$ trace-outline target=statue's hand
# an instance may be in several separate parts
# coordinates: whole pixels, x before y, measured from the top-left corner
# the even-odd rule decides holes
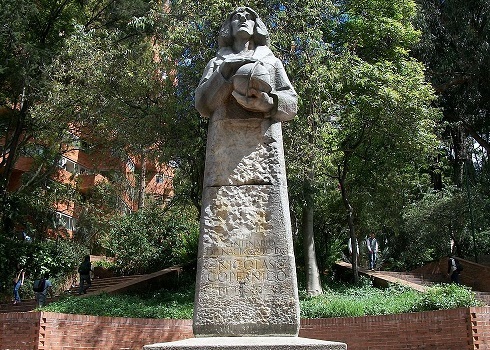
[[[233,91],[232,94],[236,100],[244,109],[255,112],[262,112],[266,113],[271,111],[274,106],[274,99],[265,92],[261,91],[254,88],[249,88],[247,96],[241,94],[236,91]]]
[[[226,60],[222,62],[218,69],[218,70],[225,79],[229,80],[242,65],[253,62],[255,60],[243,58],[245,59],[236,59]]]

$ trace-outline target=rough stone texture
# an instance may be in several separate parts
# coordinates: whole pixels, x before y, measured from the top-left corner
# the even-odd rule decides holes
[[[343,343],[317,340],[297,337],[212,337],[208,338],[195,338],[179,341],[167,343],[161,343],[145,346],[143,350],[219,350],[223,349],[228,350],[319,350],[346,350],[347,346]]]
[[[211,187],[232,185],[237,186],[249,184],[269,184],[286,185],[286,180],[282,136],[281,123],[267,119],[250,118],[246,119],[234,119],[212,120],[209,127],[206,153],[205,187]]]
[[[289,227],[290,225],[288,211],[284,206],[285,188],[269,185],[217,186],[208,188],[203,203],[202,229],[200,242],[194,324],[195,336],[204,334],[229,335],[296,335],[299,323],[299,312],[293,250]]]

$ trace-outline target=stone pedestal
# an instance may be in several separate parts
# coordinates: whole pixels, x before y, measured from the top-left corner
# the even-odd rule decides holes
[[[248,118],[212,121],[209,130],[201,216],[201,228],[199,245],[193,330],[196,337],[206,336],[297,336],[299,328],[299,309],[295,262],[293,248],[281,129],[280,123],[267,119]]]
[[[166,343],[160,343],[144,346],[144,350],[347,350],[347,345],[342,343],[295,337],[209,337],[207,338],[194,338],[178,341]]]

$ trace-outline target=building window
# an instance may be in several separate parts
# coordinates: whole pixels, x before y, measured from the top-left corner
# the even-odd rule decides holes
[[[84,167],[73,161],[65,157],[61,157],[59,161],[59,167],[73,174],[88,174],[90,173],[89,169]]]
[[[59,167],[66,170],[66,164],[68,160],[67,158],[63,157],[62,156],[58,162]]]
[[[126,165],[128,172],[129,172],[133,173],[135,169],[135,165],[133,161],[129,159],[128,160]]]
[[[60,212],[56,212],[56,225],[57,227],[61,225],[62,226],[68,230],[73,231],[75,231],[76,225],[76,219],[71,216],[65,214]]]
[[[162,174],[157,174],[155,177],[155,182],[158,184],[162,184],[164,182],[165,176]]]

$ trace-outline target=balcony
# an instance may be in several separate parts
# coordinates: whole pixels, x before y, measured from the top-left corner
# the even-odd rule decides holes
[[[99,174],[78,174],[77,177],[78,183],[78,187],[79,191],[84,192],[86,192],[92,188],[96,185],[102,183],[107,182],[107,179],[103,176]]]

